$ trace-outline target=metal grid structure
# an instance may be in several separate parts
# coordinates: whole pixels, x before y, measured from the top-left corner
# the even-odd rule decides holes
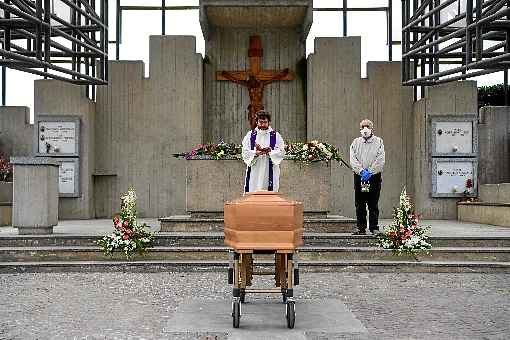
[[[465,79],[495,72],[504,71],[505,77],[505,88],[508,88],[508,69],[510,61],[510,46],[509,42],[510,26],[510,0],[402,0],[402,85],[427,86]],[[441,69],[440,65],[448,65]]]
[[[107,0],[81,0],[57,0],[60,7],[58,16],[55,10],[55,0],[6,0],[0,2],[0,40],[1,44],[0,55],[0,64],[2,68],[2,102],[5,106],[6,72],[6,67],[35,74],[41,76],[65,81],[80,85],[100,85],[107,84],[108,66],[108,7]],[[93,95],[96,87],[92,86]]]
[[[0,21],[0,30],[4,32],[0,54],[3,58],[0,62],[2,66],[2,102],[5,106],[5,90],[6,86],[5,71],[5,66],[34,73],[43,76],[68,81],[79,84],[106,84],[107,77],[108,44],[115,44],[115,59],[120,60],[120,46],[122,42],[123,12],[128,11],[161,11],[161,34],[165,36],[166,18],[166,11],[193,10],[199,10],[200,6],[167,6],[165,0],[161,0],[161,6],[157,6],[139,5],[122,5],[120,0],[115,0],[116,19],[115,23],[116,33],[115,40],[108,42],[108,0],[97,0],[100,4],[100,16],[96,12],[96,0],[58,0],[68,5],[71,13],[72,22],[68,23],[44,8],[50,8],[54,0],[6,0],[0,2],[0,9],[7,9]],[[349,7],[347,0],[342,0],[342,6],[332,7],[313,8],[314,12],[340,12],[343,16],[343,36],[347,36],[348,30],[348,12],[385,12],[388,50],[388,60],[392,61],[392,45],[399,45],[400,41],[392,41],[392,15],[393,9],[392,0],[387,0],[387,6],[359,7]],[[56,35],[72,42],[72,48],[68,48],[50,39]],[[27,48],[16,45],[10,41],[24,38],[27,42]],[[64,69],[54,64],[67,62],[72,64],[72,69]],[[47,53],[45,38],[50,30],[48,41],[52,49]],[[48,24],[52,18],[63,26],[52,26]],[[72,77],[64,77],[47,70],[62,72]],[[14,52],[18,59],[10,59]],[[78,72],[85,67],[85,74]],[[96,40],[97,31],[100,35],[100,39]],[[92,86],[92,97],[94,98],[94,86]],[[68,60],[55,59],[56,57]],[[36,68],[43,67],[42,71]],[[94,46],[93,41],[99,45]]]

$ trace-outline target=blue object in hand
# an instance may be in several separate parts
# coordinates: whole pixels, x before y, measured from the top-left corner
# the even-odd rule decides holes
[[[360,173],[361,179],[364,182],[368,181],[369,177],[369,171],[366,169],[362,169]]]
[[[367,170],[366,181],[370,181],[368,180],[372,177],[373,173],[371,171]]]

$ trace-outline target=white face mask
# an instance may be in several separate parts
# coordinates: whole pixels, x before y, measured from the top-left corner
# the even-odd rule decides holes
[[[366,127],[364,127],[364,128],[360,130],[361,136],[365,138],[369,138],[372,134],[372,130]]]

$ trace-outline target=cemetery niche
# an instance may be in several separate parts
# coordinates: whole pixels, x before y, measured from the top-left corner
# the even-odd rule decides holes
[[[477,195],[477,159],[473,158],[433,158],[432,184],[433,188],[432,193],[432,197],[473,197]]]
[[[477,114],[467,114],[464,115],[432,117],[431,121],[432,143],[432,156],[465,157],[476,157],[478,150]]]

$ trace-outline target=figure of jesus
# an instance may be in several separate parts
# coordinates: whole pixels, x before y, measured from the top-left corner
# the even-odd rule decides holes
[[[248,76],[248,79],[239,79],[227,71],[222,71],[221,74],[223,77],[237,84],[247,87],[250,98],[249,115],[249,120],[251,129],[254,129],[256,126],[256,112],[264,110],[263,101],[263,97],[264,87],[272,82],[284,79],[289,75],[289,69],[287,68],[274,75],[270,78],[266,80],[260,80],[254,75],[250,73]]]

